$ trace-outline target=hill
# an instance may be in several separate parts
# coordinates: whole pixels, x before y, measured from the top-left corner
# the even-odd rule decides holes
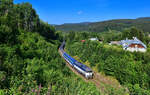
[[[125,28],[129,28],[134,26],[138,28],[143,30],[145,32],[149,32],[150,34],[150,17],[141,17],[143,18],[131,19],[117,19],[105,21],[100,22],[84,23],[67,24],[59,25],[54,26],[56,27],[56,30],[65,31],[65,32],[72,31],[82,31],[97,32],[102,32],[110,30],[108,29],[114,30],[121,31]]]
[[[100,92],[93,83],[87,83],[70,71],[65,65],[63,60],[60,56],[58,52],[58,48],[60,44],[61,37],[55,30],[55,28],[46,23],[41,21],[33,8],[31,4],[27,3],[17,4],[13,4],[13,0],[0,0],[0,10],[2,10],[0,13],[0,70],[0,95],[51,95],[49,94],[55,95],[59,94],[66,95],[83,95],[83,93],[87,95],[99,95]]]
[[[123,86],[127,87],[130,93],[130,95],[150,95],[150,88],[149,84],[150,80],[149,78],[150,74],[149,70],[150,68],[150,61],[149,63],[150,55],[150,49],[148,49],[146,53],[135,52],[133,53],[126,51],[123,50],[122,47],[114,45],[109,45],[106,43],[100,43],[97,41],[87,41],[87,39],[84,43],[79,40],[68,40],[66,47],[67,52],[72,56],[75,56],[79,58],[82,62],[82,63],[86,64],[90,67],[95,71],[99,71],[97,72],[100,73],[111,76],[118,80],[122,86]],[[111,84],[109,80],[109,82],[109,87]],[[103,79],[105,77],[103,77],[99,79]],[[119,95],[124,95],[120,93]],[[108,94],[108,95],[112,95],[112,94]],[[115,94],[113,94],[113,95],[117,95]]]

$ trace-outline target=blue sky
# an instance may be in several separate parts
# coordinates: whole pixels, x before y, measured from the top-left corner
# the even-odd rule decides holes
[[[32,4],[34,9],[36,9],[37,13],[42,20],[47,22],[51,24],[58,24],[69,23],[88,22],[92,22],[108,20],[113,19],[117,19],[132,18],[130,19],[141,17],[150,17],[150,0],[14,0],[15,4],[16,3],[28,2]]]

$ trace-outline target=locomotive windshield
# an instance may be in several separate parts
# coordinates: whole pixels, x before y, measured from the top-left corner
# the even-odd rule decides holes
[[[93,71],[88,71],[89,73],[93,73]]]

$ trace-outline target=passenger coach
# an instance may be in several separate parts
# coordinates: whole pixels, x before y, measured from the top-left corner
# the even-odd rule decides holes
[[[65,42],[63,42],[59,49],[64,59],[75,69],[85,77],[88,79],[93,78],[93,72],[90,68],[83,64],[79,62],[70,56],[65,52],[64,53],[64,48]]]

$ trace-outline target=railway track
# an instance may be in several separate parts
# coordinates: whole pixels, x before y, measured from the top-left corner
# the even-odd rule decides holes
[[[67,67],[69,67],[70,71],[71,69],[72,71],[73,72],[77,75],[79,76],[87,82],[89,81],[81,74],[76,70],[66,61],[65,60]],[[62,57],[63,57],[61,51],[60,53],[60,49],[59,52],[61,56]]]
[[[95,72],[94,73],[94,77],[92,79],[88,79],[86,78],[81,74],[74,68],[66,61],[65,61],[68,68],[77,75],[81,78],[86,82],[90,82],[95,84],[98,89],[102,92],[105,93],[106,89],[107,88],[103,85],[106,84],[104,85],[109,85],[114,88],[116,89],[120,89],[121,87],[121,85],[120,84],[116,85],[116,82],[111,79],[110,78],[103,75],[99,73]],[[59,53],[63,59],[62,53],[61,53],[59,49]]]
[[[95,71],[94,74],[94,75],[93,79],[87,79],[81,74],[76,70],[66,61],[65,60],[67,67],[69,67],[70,70],[80,77],[86,82],[92,82],[99,88],[100,87],[100,83],[97,79],[95,75],[97,75]],[[61,52],[60,51],[59,49],[59,55],[60,53],[61,57],[63,57]]]

